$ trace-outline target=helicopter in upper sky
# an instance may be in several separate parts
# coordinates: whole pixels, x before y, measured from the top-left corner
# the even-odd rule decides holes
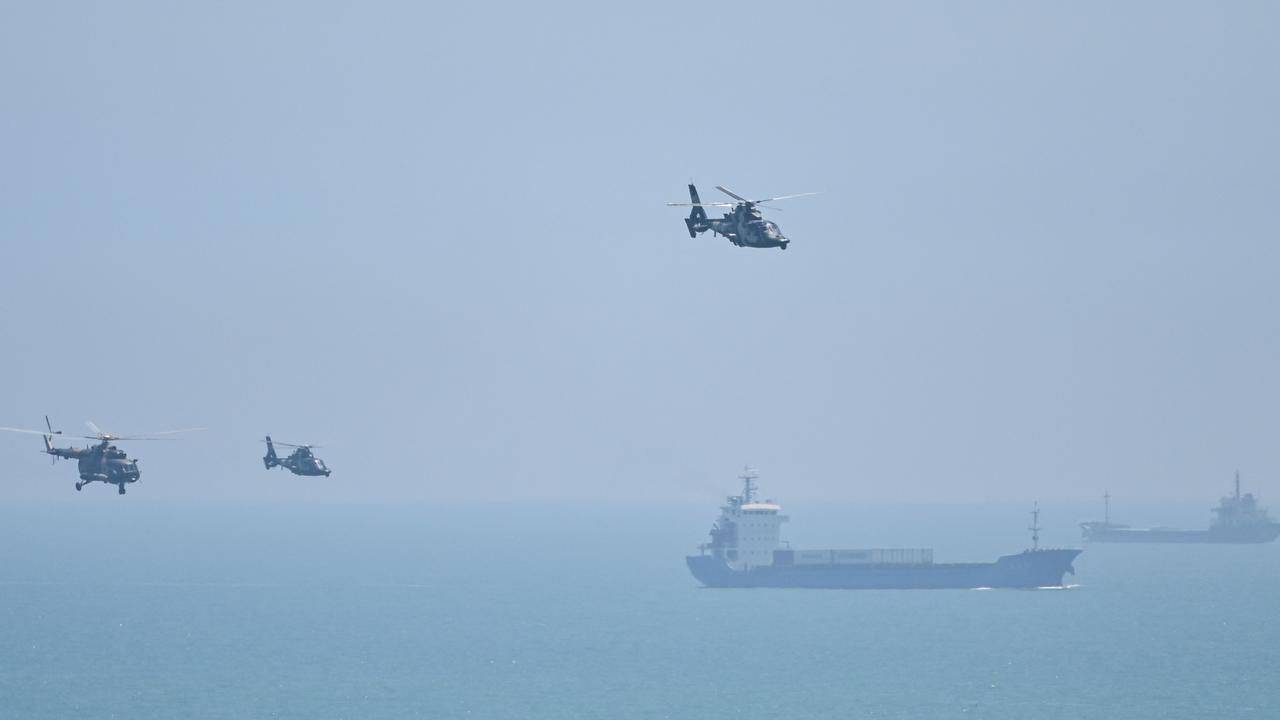
[[[125,485],[139,481],[140,475],[137,459],[131,459],[113,443],[119,440],[158,440],[171,438],[144,436],[116,436],[103,431],[91,421],[85,422],[94,434],[87,436],[74,436],[98,441],[98,444],[80,448],[58,448],[53,445],[53,435],[63,435],[62,431],[53,431],[48,417],[46,416],[47,431],[40,431],[6,427],[0,427],[0,430],[42,435],[46,448],[44,452],[52,456],[54,464],[60,458],[77,460],[80,479],[74,484],[77,492],[93,481],[116,485],[120,495],[126,494]],[[154,433],[150,435],[168,435],[199,430],[204,428],[191,428]]]
[[[267,453],[263,460],[265,468],[270,469],[277,466],[283,467],[297,475],[308,476],[324,476],[328,477],[331,473],[323,461],[312,453],[312,449],[319,446],[307,445],[297,445],[280,442],[280,446],[295,448],[292,454],[281,460],[276,454],[273,442],[270,436],[266,436],[264,441],[267,446]]]
[[[785,251],[790,241],[780,231],[776,223],[763,219],[759,208],[766,202],[819,194],[805,193],[755,200],[749,200],[721,186],[716,186],[718,190],[733,198],[737,202],[709,203],[702,202],[694,185],[689,183],[688,187],[691,199],[689,203],[667,203],[667,206],[692,207],[690,215],[685,221],[691,238],[710,229],[715,235],[722,235],[739,247],[768,248],[777,247]],[[731,212],[725,213],[720,219],[711,219],[704,210],[709,207],[732,208]]]

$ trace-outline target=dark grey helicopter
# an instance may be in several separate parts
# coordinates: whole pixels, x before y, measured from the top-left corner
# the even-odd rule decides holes
[[[80,448],[58,448],[53,445],[53,435],[63,435],[62,431],[53,431],[49,420],[46,415],[47,432],[5,427],[0,426],[0,430],[42,435],[46,448],[44,452],[52,456],[54,464],[58,458],[77,460],[80,480],[74,484],[77,491],[92,482],[100,482],[117,485],[118,494],[124,495],[126,484],[137,482],[140,477],[137,459],[131,459],[113,443],[118,440],[158,440],[171,438],[144,436],[118,436],[105,433],[91,421],[85,422],[94,434],[87,436],[74,436],[98,441],[98,444]],[[204,428],[191,428],[155,433],[149,435],[168,435],[199,430]]]
[[[283,467],[297,475],[308,476],[329,476],[331,472],[322,460],[315,456],[312,452],[313,445],[297,445],[280,442],[281,446],[295,448],[292,454],[281,460],[276,454],[271,436],[266,436],[267,453],[263,460],[265,468],[270,469],[277,466]]]
[[[710,229],[715,235],[723,235],[738,247],[768,248],[777,247],[785,251],[790,241],[780,231],[776,223],[763,219],[759,207],[767,202],[813,195],[818,193],[805,193],[755,200],[749,200],[721,186],[716,189],[735,199],[735,203],[703,203],[700,199],[695,186],[689,183],[690,203],[666,203],[670,206],[692,207],[690,215],[685,221],[691,238]],[[705,211],[706,207],[732,208],[731,212],[726,213],[719,219],[710,219]]]

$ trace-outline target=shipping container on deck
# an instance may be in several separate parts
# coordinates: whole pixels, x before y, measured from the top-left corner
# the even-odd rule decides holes
[[[931,564],[933,560],[933,549],[877,548],[864,549],[800,550],[787,549],[774,551],[774,565],[822,565],[903,564],[912,565]]]

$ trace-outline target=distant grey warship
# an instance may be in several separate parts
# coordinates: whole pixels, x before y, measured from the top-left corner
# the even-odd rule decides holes
[[[1109,514],[1109,494],[1104,495],[1104,520],[1081,523],[1083,540],[1094,542],[1251,544],[1271,542],[1280,536],[1280,524],[1272,520],[1265,509],[1259,507],[1253,493],[1241,494],[1239,473],[1237,472],[1233,496],[1221,498],[1219,506],[1212,511],[1215,515],[1208,530],[1187,530],[1172,528],[1138,528],[1111,522]]]
[[[789,518],[781,514],[781,506],[771,501],[756,501],[755,473],[747,468],[740,477],[744,484],[742,494],[729,497],[710,533],[711,541],[700,546],[700,554],[686,557],[687,564],[694,577],[705,586],[719,588],[773,587],[778,588],[884,589],[949,589],[1062,587],[1065,572],[1074,574],[1072,562],[1082,551],[1074,549],[1039,549],[1038,509],[1032,515],[1033,548],[986,563],[933,563],[933,549],[844,549],[794,550],[782,545],[779,526]]]

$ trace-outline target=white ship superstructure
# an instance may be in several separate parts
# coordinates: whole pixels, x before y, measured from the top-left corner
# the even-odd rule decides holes
[[[781,514],[781,506],[771,501],[757,501],[755,479],[759,476],[749,468],[745,468],[739,477],[744,483],[742,495],[729,496],[711,532],[712,541],[701,548],[723,559],[728,566],[736,570],[740,570],[773,564],[774,551],[781,548],[780,527],[788,518]]]

